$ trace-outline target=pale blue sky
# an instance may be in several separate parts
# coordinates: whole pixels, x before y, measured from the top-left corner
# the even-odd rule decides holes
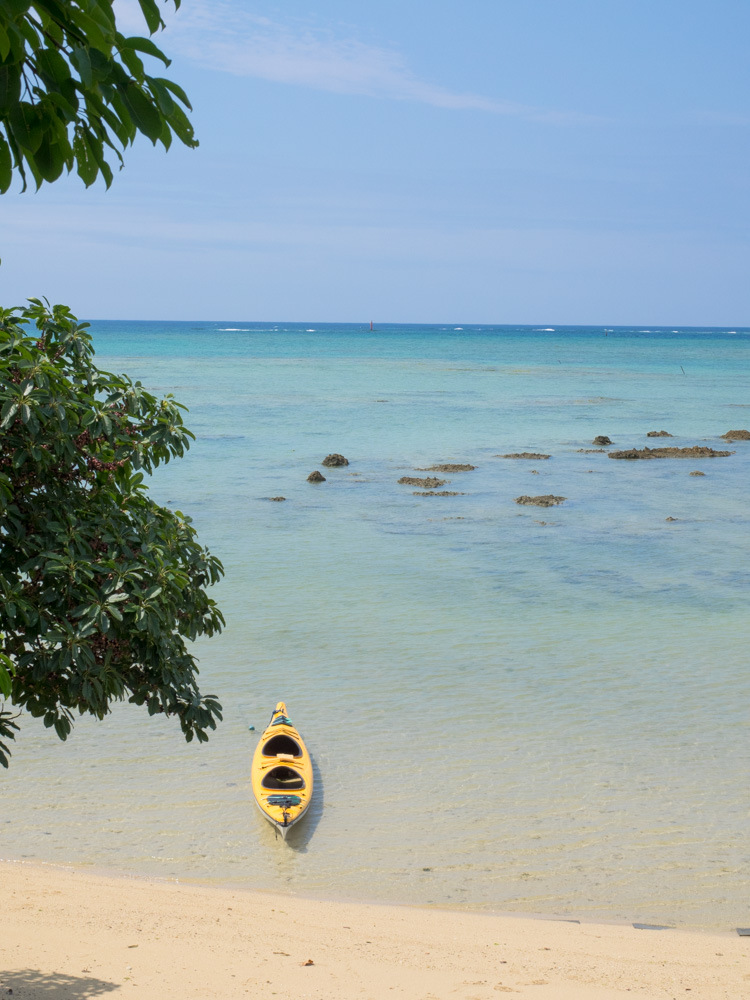
[[[178,14],[166,7],[167,30],[157,40],[174,61],[167,73],[189,91],[200,145],[198,151],[153,149],[146,139],[137,142],[109,192],[68,178],[37,193],[0,197],[0,301],[8,305],[33,294],[68,303],[80,315],[95,318],[589,324],[750,325],[750,59],[750,3],[742,0],[463,0],[384,0],[360,6],[338,0],[268,2],[252,0],[184,0]],[[116,0],[127,31],[143,34],[134,0]]]

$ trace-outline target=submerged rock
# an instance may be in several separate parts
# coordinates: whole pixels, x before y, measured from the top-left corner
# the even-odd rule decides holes
[[[595,453],[602,453],[606,450],[602,448],[595,448],[585,449],[577,449],[578,453],[584,453],[588,454]]]
[[[522,496],[515,499],[515,503],[522,505],[531,505],[543,507],[548,507],[560,504],[566,500],[566,497],[550,495],[544,495],[535,497],[529,496]]]
[[[695,446],[682,448],[673,447],[634,449],[610,452],[608,457],[612,459],[648,459],[671,458],[702,458],[725,457],[735,453],[728,451],[722,451],[703,446]]]
[[[525,453],[513,453],[493,456],[496,457],[510,459],[544,460],[549,459],[551,455],[540,453],[523,452]]]
[[[455,491],[428,491],[426,492],[416,491],[412,493],[415,496],[454,496],[467,495],[461,492]]]
[[[729,441],[750,440],[750,431],[743,429],[731,430],[720,436],[725,440]]]
[[[664,430],[654,431],[647,432],[646,436],[650,438],[661,437],[674,437],[670,433]]]
[[[417,477],[403,476],[398,481],[399,484],[409,485],[419,487],[426,490],[432,490],[444,485],[449,481],[433,477],[421,478]]]
[[[322,463],[324,467],[340,467],[349,465],[349,461],[343,455],[336,453],[332,453],[325,458]]]
[[[311,483],[320,483],[326,481],[325,477],[318,470],[314,470],[307,478],[307,481]]]
[[[609,437],[604,435],[600,435],[595,437],[592,443],[599,446],[605,446],[610,445],[613,443]]]
[[[669,517],[665,518],[665,521],[670,522],[674,522],[678,520],[678,519],[672,516],[667,516]]]
[[[417,470],[419,471],[426,471],[448,473],[471,471],[477,467],[467,463],[445,463],[443,464],[438,464],[425,468]]]
[[[274,502],[281,502],[286,500],[287,499],[283,496],[277,496],[273,497],[268,497],[269,501]]]

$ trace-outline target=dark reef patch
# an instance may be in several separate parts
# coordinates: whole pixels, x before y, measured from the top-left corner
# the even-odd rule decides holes
[[[703,446],[695,446],[682,448],[673,447],[634,449],[610,452],[608,457],[612,459],[624,459],[628,460],[641,459],[686,458],[704,458],[725,457],[735,453],[728,451],[722,451]]]
[[[515,499],[516,503],[522,505],[531,505],[543,507],[548,507],[560,504],[566,500],[566,497],[551,495],[535,496],[535,497],[523,495]]]
[[[440,479],[433,477],[421,478],[417,477],[405,476],[398,480],[399,484],[415,486],[425,490],[432,490],[444,485],[449,481]]]
[[[461,472],[474,470],[476,466],[466,463],[443,463],[424,468],[421,468],[416,471],[423,471],[449,473]]]

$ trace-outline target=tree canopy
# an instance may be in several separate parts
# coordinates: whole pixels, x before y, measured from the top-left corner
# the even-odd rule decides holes
[[[17,175],[26,189],[28,170],[38,189],[45,181],[50,183],[74,168],[87,187],[101,174],[108,188],[114,177],[108,158],[123,162],[122,153],[139,132],[168,149],[175,136],[190,148],[198,145],[184,108],[192,108],[183,90],[173,81],[146,73],[142,55],[170,66],[170,61],[149,37],[126,37],[117,30],[112,0],[0,0],[0,193],[6,193]],[[150,36],[164,26],[156,0],[138,0]],[[176,9],[181,0],[172,0]]]
[[[216,697],[199,693],[196,662],[186,643],[221,630],[223,616],[205,590],[224,573],[220,562],[198,543],[189,517],[158,505],[147,496],[144,474],[184,452],[193,436],[183,425],[182,406],[169,395],[160,400],[127,377],[97,369],[88,324],[78,322],[69,309],[32,299],[25,309],[0,309],[0,692],[66,739],[76,713],[104,717],[112,701],[123,700],[178,718],[186,739],[204,741],[222,715]],[[8,743],[18,725],[8,710],[0,711],[0,764],[7,766]]]

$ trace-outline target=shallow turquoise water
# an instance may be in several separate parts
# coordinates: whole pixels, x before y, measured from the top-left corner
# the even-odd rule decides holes
[[[122,871],[344,897],[724,927],[748,924],[748,608],[750,443],[725,444],[718,435],[750,425],[750,332],[582,329],[390,327],[370,333],[365,327],[230,323],[94,323],[99,363],[185,401],[197,440],[186,459],[161,470],[152,483],[155,498],[187,511],[228,572],[215,594],[228,618],[224,635],[200,645],[203,685],[221,697],[227,720],[207,747],[185,746],[176,728],[127,708],[101,724],[81,721],[65,746],[28,721],[3,782],[3,856],[83,863]],[[254,809],[247,771],[255,737],[281,697],[314,753],[318,778],[315,812],[282,843]],[[621,462],[588,450],[597,434],[608,434],[618,447],[706,444],[735,451],[727,458]],[[460,497],[418,497],[397,479],[438,461],[470,462],[476,471],[445,476]],[[333,450],[351,460],[316,487],[305,478]],[[516,496],[549,493],[568,497],[559,508],[520,507]],[[496,456],[521,450],[549,453],[548,461],[511,461]],[[645,432],[662,428],[675,439],[651,442]]]

